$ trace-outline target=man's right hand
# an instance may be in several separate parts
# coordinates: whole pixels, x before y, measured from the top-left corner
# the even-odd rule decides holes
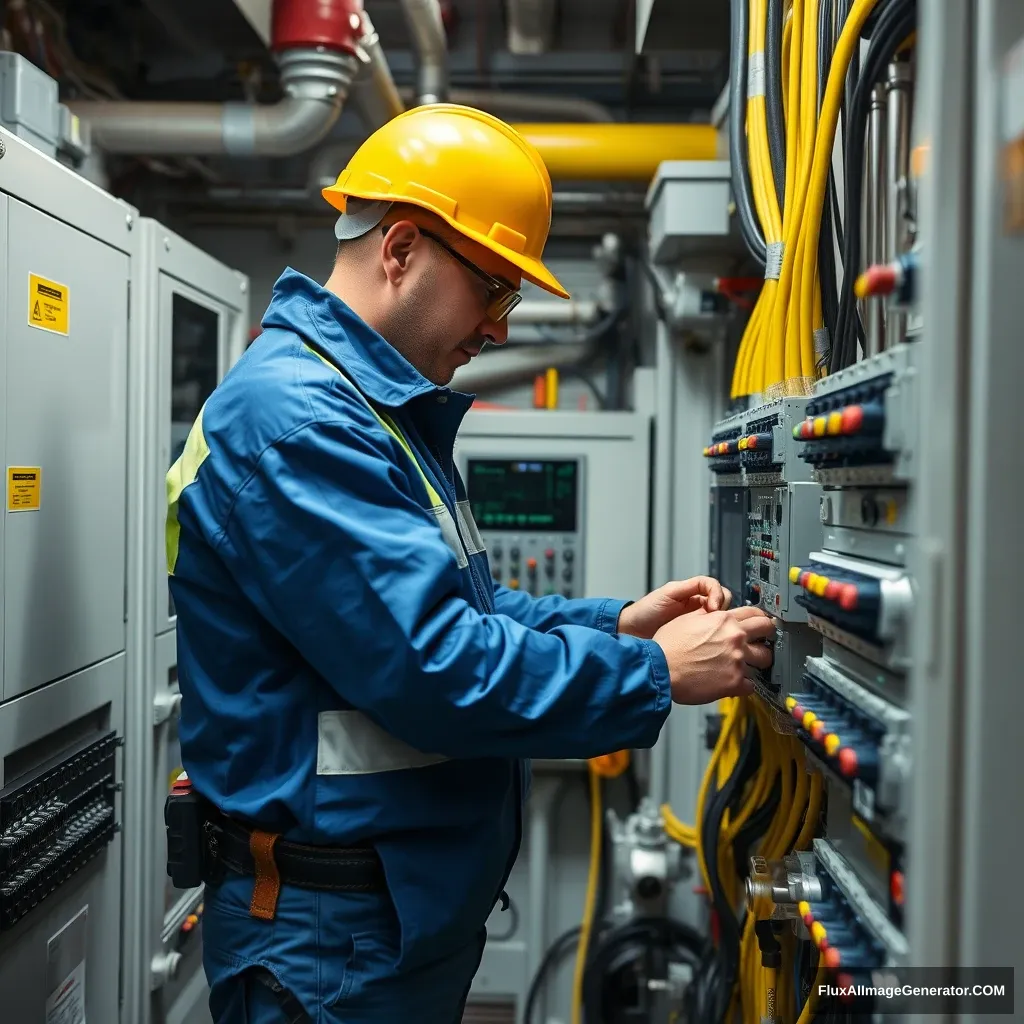
[[[688,613],[672,620],[656,632],[653,639],[665,653],[670,673],[672,698],[675,703],[696,705],[710,703],[722,698],[746,694],[752,691],[751,673],[756,669],[768,669],[772,663],[772,648],[762,642],[767,639],[775,640],[774,620],[758,608],[746,606],[725,611]]]

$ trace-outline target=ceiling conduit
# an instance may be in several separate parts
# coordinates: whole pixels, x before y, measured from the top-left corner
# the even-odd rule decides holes
[[[362,0],[274,0],[271,48],[278,61],[284,98],[276,104],[82,101],[67,104],[76,114],[89,122],[95,143],[107,152],[157,156],[187,155],[288,156],[307,150],[324,139],[338,119],[360,65],[359,50],[363,35]]]

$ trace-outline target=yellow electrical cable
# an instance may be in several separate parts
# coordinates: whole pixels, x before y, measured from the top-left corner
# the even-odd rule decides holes
[[[677,843],[686,847],[696,848],[698,839],[696,827],[686,824],[674,814],[669,804],[665,803],[661,806],[660,810],[666,834]]]
[[[601,863],[603,813],[602,804],[601,777],[592,765],[588,765],[591,807],[590,857],[587,888],[574,974],[571,1016],[572,1024],[582,1024],[583,990],[583,981],[596,905]]]

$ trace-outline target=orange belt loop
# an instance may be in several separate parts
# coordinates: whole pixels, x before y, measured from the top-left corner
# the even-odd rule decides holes
[[[255,882],[250,907],[250,916],[268,921],[274,920],[277,902],[280,892],[280,878],[272,850],[279,834],[271,834],[254,829],[250,836],[249,844],[254,863]]]

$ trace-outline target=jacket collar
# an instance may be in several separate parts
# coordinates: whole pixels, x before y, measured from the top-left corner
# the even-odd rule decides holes
[[[453,396],[459,394],[446,388],[439,388],[417,371],[406,358],[355,313],[346,303],[305,275],[288,267],[276,282],[271,302],[263,319],[263,328],[279,327],[301,334],[333,360],[371,401],[393,408],[404,406],[414,398],[432,392]]]

